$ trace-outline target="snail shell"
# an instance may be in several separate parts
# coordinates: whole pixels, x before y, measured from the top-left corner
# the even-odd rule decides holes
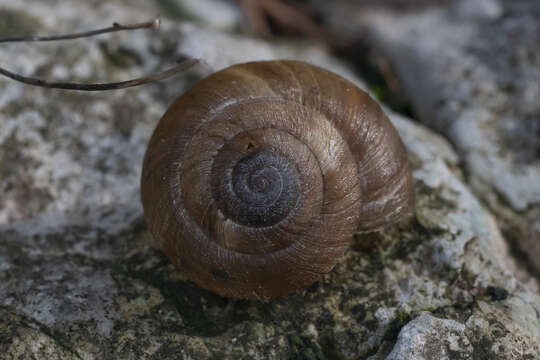
[[[263,299],[286,294],[312,283],[331,270],[348,247],[356,230],[371,231],[410,213],[414,206],[412,182],[405,148],[397,132],[379,107],[367,94],[345,79],[321,68],[297,61],[268,61],[235,65],[205,78],[175,101],[160,121],[150,141],[144,160],[142,175],[142,200],[148,225],[158,245],[176,266],[184,271],[197,284],[221,295],[234,298]]]

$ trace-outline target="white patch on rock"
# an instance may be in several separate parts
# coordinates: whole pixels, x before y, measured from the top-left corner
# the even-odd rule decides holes
[[[419,316],[404,326],[400,332],[396,343],[392,351],[385,360],[448,360],[456,357],[454,353],[458,353],[460,359],[472,359],[473,349],[465,333],[465,325],[459,323],[453,320],[435,318],[429,312],[422,312]]]

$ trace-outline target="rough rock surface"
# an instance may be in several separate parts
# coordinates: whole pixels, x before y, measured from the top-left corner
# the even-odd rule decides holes
[[[451,359],[455,353],[459,353],[462,359],[472,358],[473,348],[465,334],[465,325],[452,320],[444,320],[434,317],[427,312],[423,312],[416,318],[404,326],[398,337],[396,344],[393,350],[386,359],[389,360],[416,360],[437,359],[444,360]]]
[[[410,0],[400,2],[409,5],[406,11],[397,11],[393,1],[372,2],[368,1],[354,2],[339,0],[335,3],[313,0],[319,10],[327,15],[332,28],[340,34],[366,34],[369,43],[389,58],[403,91],[409,99],[419,120],[447,137],[456,148],[464,164],[468,183],[497,216],[504,234],[528,259],[530,267],[540,276],[540,152],[540,55],[540,8],[535,0],[502,1],[498,0],[466,0],[426,3]]]
[[[297,43],[272,44],[170,19],[160,32],[136,32],[69,43],[69,47],[52,44],[2,46],[0,63],[13,70],[41,77],[117,80],[164,68],[180,56],[202,57],[206,63],[173,80],[132,90],[94,94],[35,89],[0,78],[0,356],[9,359],[166,359],[385,359],[403,359],[417,338],[455,359],[535,359],[540,357],[540,297],[515,278],[512,263],[496,222],[465,185],[457,155],[443,138],[397,114],[391,116],[408,148],[416,182],[418,207],[415,219],[374,234],[356,236],[351,250],[325,279],[298,293],[264,303],[228,300],[202,290],[173,269],[165,257],[151,247],[139,200],[139,174],[146,142],[165,108],[177,95],[204,74],[241,61],[287,57],[308,60],[354,79],[353,73],[319,47]],[[10,33],[37,31],[47,33],[143,19],[141,14],[180,4],[173,1],[115,1],[103,2],[50,0],[42,1],[3,1],[0,16],[11,20]]]

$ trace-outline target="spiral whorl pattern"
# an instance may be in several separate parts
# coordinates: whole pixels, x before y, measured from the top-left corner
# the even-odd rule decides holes
[[[237,298],[268,298],[288,293],[313,282],[331,269],[347,248],[355,230],[370,231],[390,222],[413,209],[413,196],[406,151],[397,133],[376,103],[365,93],[343,78],[317,67],[294,61],[270,61],[237,65],[218,72],[201,81],[173,103],[156,128],[144,160],[142,179],[142,200],[149,227],[159,245],[173,262],[198,284],[222,295]]]

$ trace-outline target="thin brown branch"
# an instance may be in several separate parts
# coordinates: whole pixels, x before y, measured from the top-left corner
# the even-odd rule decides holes
[[[12,72],[0,66],[0,74],[19,82],[34,86],[53,89],[58,89],[84,91],[100,91],[122,89],[141,85],[166,79],[175,75],[189,68],[197,63],[199,59],[188,59],[180,63],[176,66],[161,72],[126,81],[105,83],[95,83],[89,84],[83,83],[61,82],[55,82],[29,77]],[[100,29],[77,33],[49,36],[26,36],[6,38],[0,38],[0,43],[13,42],[30,42],[45,41],[68,40],[98,35],[106,33],[121,31],[152,28],[157,29],[160,25],[160,19],[156,18],[155,20],[141,23],[122,25],[116,22],[110,27]]]
[[[266,16],[264,9],[257,0],[239,0],[240,3],[246,15],[248,21],[254,32],[259,35],[265,37],[270,36],[271,32],[270,27],[267,21]]]
[[[158,29],[160,25],[160,18],[153,19],[155,20],[140,23],[121,25],[123,24],[115,23],[109,27],[89,31],[77,33],[57,35],[47,36],[39,36],[33,35],[16,37],[0,38],[0,43],[15,42],[42,42],[47,41],[68,40],[86,37],[89,37],[107,33],[140,29],[150,29],[148,28]]]
[[[11,72],[1,67],[0,68],[0,74],[12,79],[29,85],[46,88],[55,89],[86,91],[97,91],[114,90],[127,88],[141,85],[166,79],[175,75],[187,69],[196,64],[200,60],[196,59],[188,59],[174,67],[159,73],[153,74],[138,78],[121,82],[101,83],[91,84],[64,82],[50,82],[45,80],[28,77]]]
[[[282,0],[259,0],[261,7],[277,22],[282,26],[288,28],[298,31],[303,34],[326,42],[329,42],[329,36],[322,27],[318,25],[308,16],[302,12],[294,8],[290,5],[285,4]]]
[[[241,5],[246,15],[247,20],[255,33],[261,36],[267,36],[271,34],[271,31],[268,19],[270,19],[283,29],[292,31],[329,43],[335,43],[334,39],[304,11],[302,11],[300,6],[285,3],[284,0],[237,0]]]

